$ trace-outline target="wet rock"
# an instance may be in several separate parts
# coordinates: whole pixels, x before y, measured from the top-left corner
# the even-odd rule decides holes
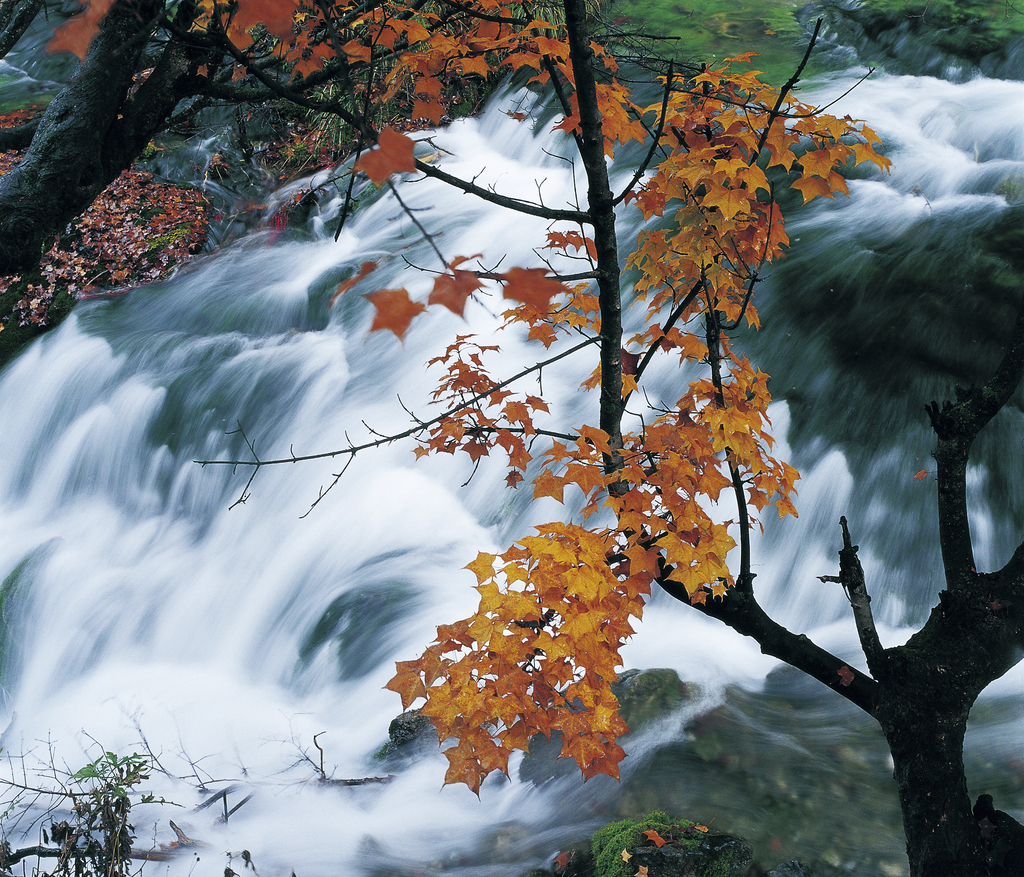
[[[433,748],[437,748],[437,736],[428,718],[420,714],[419,710],[409,710],[394,718],[389,726],[389,740],[377,751],[375,758],[379,761],[389,763],[413,757],[429,745]]]
[[[857,865],[843,868],[823,862],[817,862],[809,864],[796,860],[781,863],[766,873],[766,877],[893,877],[897,874],[904,874],[903,868],[895,871],[884,868],[879,869],[867,868]]]
[[[767,873],[766,877],[812,877],[811,872],[799,861],[794,860],[789,862],[785,862],[780,864]]]
[[[667,845],[660,848],[640,848],[635,850],[629,864],[637,869],[646,867],[648,877],[746,877],[751,867],[753,855],[752,847],[742,839],[727,835],[706,835],[696,848],[688,849]]]
[[[619,701],[621,716],[632,731],[636,731],[655,720],[664,717],[679,708],[691,695],[689,688],[673,669],[649,669],[645,670],[629,670],[620,674],[611,689]]]

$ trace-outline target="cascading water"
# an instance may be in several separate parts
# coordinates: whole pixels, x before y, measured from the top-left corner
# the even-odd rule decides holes
[[[168,816],[214,848],[173,868],[211,874],[225,863],[219,852],[249,850],[262,875],[460,870],[480,874],[519,874],[625,809],[662,807],[753,838],[762,861],[822,854],[903,868],[900,819],[879,733],[840,700],[782,671],[750,642],[657,595],[626,658],[628,667],[673,666],[702,692],[679,712],[628,741],[623,784],[565,776],[537,785],[521,778],[484,784],[479,801],[463,787],[440,789],[445,761],[429,751],[402,765],[392,783],[342,788],[315,785],[321,745],[329,775],[358,778],[388,771],[372,759],[400,705],[383,687],[397,660],[412,657],[432,638],[435,626],[471,612],[475,596],[464,563],[565,512],[558,505],[502,489],[499,462],[484,460],[477,473],[458,459],[415,460],[401,444],[360,453],[328,496],[305,515],[343,460],[264,468],[245,493],[246,473],[192,462],[212,458],[269,458],[339,448],[367,433],[405,428],[410,421],[396,397],[422,417],[433,378],[422,365],[466,325],[448,313],[419,320],[401,345],[387,333],[367,334],[370,306],[354,292],[327,308],[336,284],[369,258],[378,261],[375,286],[426,287],[437,258],[392,197],[369,195],[336,244],[323,229],[339,202],[326,199],[303,240],[256,233],[168,280],[114,301],[81,303],[66,323],[28,349],[0,375],[0,533],[3,681],[9,718],[3,752],[31,767],[55,761],[74,770],[104,749],[128,753],[146,744],[171,776],[154,777],[156,793],[191,808],[204,796],[195,787],[239,783],[255,796],[222,827],[209,814],[148,805],[134,817],[140,843],[171,840]],[[776,381],[775,429],[803,467],[799,521],[769,527],[756,548],[758,583],[781,620],[860,664],[841,593],[815,578],[835,571],[839,514],[850,516],[889,643],[920,617],[938,587],[931,490],[911,477],[930,460],[927,430],[882,408],[895,397],[907,411],[949,391],[948,375],[932,367],[899,392],[842,350],[867,335],[855,325],[862,300],[883,324],[896,299],[879,296],[869,278],[947,256],[965,228],[991,228],[1024,182],[1024,133],[1000,109],[1024,100],[1021,83],[979,79],[961,83],[881,76],[859,87],[837,109],[871,121],[896,160],[893,175],[851,181],[851,199],[793,212],[794,253],[766,284],[763,337],[748,342]],[[479,119],[460,121],[433,138],[446,169],[518,193],[537,184],[547,205],[572,201],[571,173],[544,125],[517,124],[495,106]],[[502,212],[423,180],[400,190],[447,257],[482,253],[484,264],[533,265],[545,224]],[[1014,702],[992,695],[976,711],[968,776],[1007,809],[1024,805],[1022,771],[1011,766],[1023,716]],[[998,564],[1019,531],[1012,495],[976,515],[986,558]],[[573,414],[597,410],[576,388],[589,363],[572,361],[543,373],[544,397]],[[1009,465],[989,455],[974,475],[979,500],[991,500]],[[926,344],[902,334],[908,362],[947,361],[960,351]],[[498,305],[485,297],[466,313],[472,330],[492,333]],[[501,337],[505,374],[535,360],[521,340]],[[940,303],[952,312],[986,309],[960,288]],[[853,73],[821,85],[821,96],[845,92]],[[999,682],[996,693],[1020,695],[1020,672]]]

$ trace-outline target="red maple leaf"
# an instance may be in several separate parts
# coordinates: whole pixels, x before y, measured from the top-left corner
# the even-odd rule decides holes
[[[404,288],[397,289],[385,289],[364,295],[374,306],[376,311],[370,332],[386,329],[392,331],[398,338],[402,339],[413,318],[426,309],[421,302],[413,302]]]
[[[465,305],[471,294],[482,285],[475,273],[456,269],[450,274],[443,274],[437,277],[432,290],[428,298],[428,304],[441,304],[459,316],[463,316]]]
[[[855,675],[851,669],[848,666],[844,665],[837,671],[840,678],[840,685],[847,687],[853,682]]]
[[[298,9],[296,3],[288,0],[246,0],[238,6],[232,25],[242,31],[247,31],[256,24],[262,23],[270,34],[284,40],[291,39],[294,16]]]
[[[915,481],[916,480],[920,481],[925,479],[928,473],[926,469],[922,469],[913,476]]]
[[[378,135],[377,147],[361,156],[354,166],[354,170],[364,172],[375,183],[380,184],[387,180],[392,173],[416,170],[414,154],[414,141],[405,135],[390,128],[383,128]]]
[[[86,8],[58,27],[46,46],[48,52],[53,53],[65,51],[75,54],[80,60],[84,60],[88,48],[93,38],[99,31],[99,23],[113,4],[114,0],[80,0],[80,4]]]
[[[336,291],[331,297],[328,302],[328,307],[333,307],[339,297],[354,285],[374,270],[377,266],[376,262],[367,261],[362,264],[358,273],[352,277],[339,284]]]
[[[553,297],[569,291],[561,282],[546,277],[546,269],[540,268],[527,269],[515,267],[499,276],[505,281],[503,298],[518,301],[529,305],[541,313],[548,313],[550,309],[550,302]]]

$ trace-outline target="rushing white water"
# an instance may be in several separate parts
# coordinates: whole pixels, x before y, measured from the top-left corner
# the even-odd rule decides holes
[[[435,625],[464,616],[473,607],[472,575],[460,569],[480,550],[494,550],[563,510],[502,488],[500,461],[484,460],[477,473],[459,459],[416,460],[403,444],[360,453],[332,492],[305,515],[343,460],[264,468],[238,505],[248,474],[194,464],[193,459],[247,457],[240,425],[262,459],[327,450],[410,423],[402,404],[424,417],[434,376],[423,365],[466,325],[446,312],[417,321],[402,344],[386,332],[367,334],[372,309],[357,292],[397,284],[424,293],[439,262],[392,197],[367,199],[337,243],[321,231],[338,202],[326,200],[311,239],[275,242],[258,233],[171,279],[114,301],[82,303],[64,325],[34,345],[0,375],[0,577],[12,571],[4,597],[7,754],[77,768],[104,749],[130,753],[147,744],[172,777],[155,777],[157,792],[190,808],[205,796],[194,788],[236,782],[255,797],[220,827],[211,813],[147,806],[135,820],[140,846],[171,840],[168,817],[213,848],[179,867],[212,874],[228,861],[220,853],[248,849],[261,874],[359,873],[362,869],[447,868],[501,874],[525,871],[618,810],[619,787],[602,777],[585,785],[570,777],[539,786],[519,780],[485,783],[479,800],[462,787],[441,788],[445,760],[434,752],[407,763],[389,784],[327,789],[313,783],[322,745],[328,774],[356,778],[387,771],[372,760],[401,704],[383,688],[396,660],[412,658],[432,637]],[[1000,109],[1024,101],[1021,83],[886,78],[862,86],[838,109],[872,121],[897,161],[892,177],[853,181],[850,201],[806,210],[795,220],[793,238],[826,230],[838,252],[863,234],[894,241],[925,210],[962,218],[1006,210],[1000,184],[1024,177],[1024,131]],[[858,482],[843,451],[819,443],[803,473],[800,521],[769,529],[757,546],[758,582],[783,620],[856,661],[855,634],[844,618],[842,597],[815,578],[834,571],[838,517],[858,502],[884,520],[907,515],[904,530],[921,529],[931,498],[920,490],[913,512],[882,494],[858,500]],[[655,599],[627,656],[628,667],[668,666],[701,683],[707,696],[628,744],[627,781],[661,743],[682,739],[685,722],[721,700],[730,683],[756,692],[776,665],[752,644],[670,601]],[[445,169],[558,206],[574,201],[571,172],[549,136],[503,116],[499,107],[435,135]],[[484,265],[534,265],[546,223],[503,213],[427,181],[403,183],[401,192],[447,257],[480,254]],[[892,642],[900,638],[908,600],[888,566],[894,547],[864,540],[862,553]],[[595,417],[596,401],[575,390],[591,363],[571,361],[543,373],[543,394],[569,418]],[[1000,759],[1021,727],[1019,712],[985,725],[986,745]],[[372,281],[326,308],[336,284],[369,258],[381,264]],[[537,356],[520,339],[502,336],[501,371],[512,374]],[[466,312],[471,329],[492,335],[500,304],[485,297]],[[979,527],[1005,541],[1010,524],[979,515]],[[791,414],[779,404],[775,429],[784,441]],[[897,568],[932,569],[933,556]],[[882,842],[899,851],[898,824]],[[715,801],[711,790],[694,789],[694,801]],[[988,540],[984,551],[996,558],[1005,546]],[[1019,676],[1002,684],[1019,695]],[[809,760],[807,773],[829,767]]]

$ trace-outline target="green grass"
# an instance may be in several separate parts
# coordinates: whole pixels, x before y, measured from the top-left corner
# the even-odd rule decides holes
[[[795,16],[807,4],[801,0],[611,0],[608,13],[612,19],[623,17],[644,28],[648,35],[676,38],[670,42],[658,43],[656,47],[680,60],[706,62],[714,66],[726,58],[750,51],[757,53],[754,68],[763,71],[762,80],[779,86],[789,78],[806,49],[808,34]],[[910,23],[915,33],[944,51],[972,62],[1006,45],[1007,41],[1024,35],[1024,15],[1004,0],[866,0],[853,15],[871,30],[887,30]],[[812,56],[805,79],[821,72]],[[816,13],[809,9],[803,16],[813,22]]]
[[[765,81],[781,84],[791,75],[806,48],[807,37],[794,15],[805,3],[795,0],[647,0],[612,0],[609,16],[613,18],[624,17],[643,24],[648,35],[677,38],[668,43],[659,43],[658,48],[678,59],[705,62],[714,66],[726,58],[750,51],[758,54],[753,67],[763,72]]]
[[[9,76],[0,75],[0,114],[11,112],[30,107],[41,107],[46,105],[52,100],[53,95],[31,90],[25,87],[25,80]],[[23,83],[17,87],[15,83]]]

